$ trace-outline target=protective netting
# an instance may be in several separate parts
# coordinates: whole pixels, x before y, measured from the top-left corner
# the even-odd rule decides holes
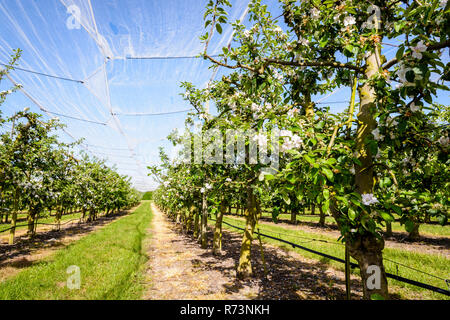
[[[18,67],[10,75],[11,82],[23,84],[23,90],[10,96],[2,107],[4,114],[8,115],[27,107],[48,117],[58,117],[67,126],[59,136],[69,142],[82,138],[86,139],[81,148],[101,158],[107,159],[110,165],[116,165],[121,173],[130,175],[136,187],[142,190],[152,188],[154,182],[147,175],[146,165],[157,164],[159,146],[170,150],[171,145],[165,138],[175,128],[183,128],[186,115],[190,107],[181,97],[180,81],[191,82],[198,87],[205,87],[215,74],[210,62],[195,57],[205,49],[198,37],[205,32],[203,17],[207,0],[40,0],[0,0],[0,63],[7,63],[13,50],[19,48],[23,51]],[[350,88],[338,88],[334,92],[313,98],[316,103],[325,103],[331,106],[331,111],[342,111],[348,104]],[[232,33],[231,25],[225,25],[222,34],[214,33],[208,47],[208,54],[214,55],[230,44]],[[233,0],[229,15],[229,21],[240,20],[247,24],[246,15],[249,0]],[[391,39],[389,44],[383,44],[382,54],[388,59],[393,58],[402,39]],[[281,16],[280,2],[276,0],[265,0],[272,17]],[[0,91],[9,88],[11,84],[4,81],[0,86]],[[219,69],[216,78],[228,70]],[[444,62],[448,62],[448,55],[444,56]]]
[[[147,175],[146,165],[156,164],[159,146],[170,146],[165,139],[173,128],[182,128],[189,107],[180,95],[180,81],[188,81],[200,87],[206,86],[213,74],[210,63],[194,57],[204,50],[199,38],[204,32],[204,22],[203,17],[206,1],[192,0],[132,0],[95,1],[91,0],[24,0],[18,1],[0,0],[0,63],[7,63],[14,49],[20,48],[23,52],[17,68],[9,76],[11,82],[22,84],[23,90],[10,96],[2,107],[4,115],[9,115],[26,107],[49,118],[58,117],[67,127],[60,134],[61,139],[71,143],[74,139],[86,138],[81,148],[107,161],[111,165],[115,164],[121,173],[131,176],[136,187],[142,190],[152,188],[153,181]],[[229,27],[212,37],[208,52],[212,54],[219,53],[222,47],[228,46],[233,30]],[[244,18],[249,0],[235,0],[229,14],[230,21]],[[8,88],[12,84],[3,82],[0,89]]]

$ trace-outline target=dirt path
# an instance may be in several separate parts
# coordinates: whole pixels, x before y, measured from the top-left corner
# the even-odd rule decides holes
[[[241,238],[240,234],[224,231],[223,239],[223,254],[218,257],[213,255],[210,249],[204,250],[189,236],[182,234],[176,225],[168,220],[165,215],[152,204],[153,216],[152,225],[149,231],[152,238],[148,252],[149,259],[147,275],[151,283],[150,287],[144,295],[144,299],[178,300],[193,299],[220,299],[224,300],[245,299],[345,299],[345,292],[344,273],[315,260],[307,259],[294,252],[265,244],[264,251],[269,271],[267,278],[265,278],[259,252],[259,247],[254,240],[252,263],[254,267],[254,275],[250,280],[242,281],[236,279],[236,264],[239,258],[239,254]],[[352,295],[356,299],[361,298],[361,289],[358,277],[352,276]],[[210,233],[209,239],[213,238]]]

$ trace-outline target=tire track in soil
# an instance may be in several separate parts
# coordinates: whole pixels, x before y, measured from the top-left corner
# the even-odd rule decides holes
[[[182,233],[177,225],[169,220],[156,206],[152,204],[153,217],[150,229],[151,239],[148,251],[149,262],[146,276],[150,284],[143,297],[145,299],[166,300],[209,299],[213,300],[282,299],[286,300],[309,299],[345,299],[345,276],[342,271],[336,270],[319,261],[305,258],[298,254],[289,250],[266,244],[264,246],[264,251],[269,273],[265,278],[261,260],[258,241],[253,241],[252,263],[254,270],[254,276],[244,281],[236,279],[236,268],[240,250],[241,236],[237,233],[223,230],[223,251],[221,256],[214,256],[210,249],[201,249],[199,244],[189,236]],[[360,299],[362,294],[358,276],[352,275],[352,294],[354,299]],[[211,229],[208,236],[211,243],[212,235]],[[212,248],[210,242],[208,248]]]

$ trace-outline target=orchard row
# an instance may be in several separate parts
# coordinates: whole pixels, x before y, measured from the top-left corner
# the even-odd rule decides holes
[[[28,232],[31,237],[35,234],[38,220],[45,210],[55,213],[58,229],[63,214],[75,211],[82,211],[82,221],[91,221],[96,219],[101,211],[108,215],[135,204],[140,200],[136,191],[132,187],[128,177],[121,175],[96,158],[90,158],[86,155],[80,158],[75,157],[73,148],[81,142],[66,144],[59,141],[56,135],[56,130],[61,129],[62,125],[55,119],[43,121],[41,116],[26,109],[9,117],[3,118],[0,112],[0,126],[1,130],[0,141],[0,203],[1,217],[8,221],[9,216],[11,220],[10,237],[9,244],[14,243],[18,214],[24,211],[27,216]],[[0,82],[6,74],[13,68],[20,56],[19,50],[13,56],[8,67],[0,71]],[[6,96],[19,89],[18,85],[9,90],[0,92],[0,106],[6,100]]]
[[[161,166],[149,168],[162,184],[153,197],[160,207],[183,223],[184,228],[200,238],[203,247],[208,246],[206,229],[208,214],[217,214],[213,244],[215,253],[221,248],[222,216],[231,205],[245,208],[246,227],[243,236],[237,275],[242,278],[252,275],[251,246],[262,208],[270,208],[274,217],[287,208],[295,212],[308,206],[334,218],[349,253],[359,263],[365,298],[388,298],[388,284],[383,265],[384,238],[393,221],[400,221],[413,239],[418,236],[420,225],[434,218],[444,225],[448,219],[450,169],[449,152],[449,109],[439,99],[448,94],[450,64],[444,62],[450,46],[448,31],[450,13],[447,1],[431,0],[419,1],[375,1],[374,5],[364,0],[334,1],[303,1],[279,0],[282,15],[276,17],[258,0],[251,1],[245,26],[241,21],[228,21],[227,8],[231,4],[226,0],[215,0],[208,3],[205,14],[205,34],[200,38],[206,46],[202,56],[215,66],[230,71],[204,89],[197,88],[190,83],[183,83],[184,97],[195,110],[186,120],[186,130],[191,132],[192,140],[204,138],[206,131],[215,129],[224,137],[228,130],[266,132],[276,129],[291,132],[283,137],[278,168],[270,172],[262,171],[265,165],[249,163],[249,146],[251,141],[246,141],[245,161],[232,164],[185,162],[178,159],[172,160],[161,150]],[[221,33],[224,26],[234,28],[233,40],[218,58],[208,54],[208,45],[213,32]],[[314,97],[332,94],[339,89],[348,90],[348,108],[339,113],[330,111],[328,106],[314,102]],[[379,287],[368,286],[371,265],[378,266],[381,271]],[[389,60],[384,56],[386,44],[394,42],[395,57]],[[185,146],[186,142],[175,133],[168,136],[175,146]],[[257,137],[258,146],[271,149],[264,137]],[[218,111],[213,116],[208,109],[213,104]],[[209,144],[207,140],[203,152],[210,155]],[[224,145],[221,155],[228,146]]]

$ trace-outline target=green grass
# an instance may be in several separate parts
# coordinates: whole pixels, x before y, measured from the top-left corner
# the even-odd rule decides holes
[[[339,244],[336,238],[315,233],[306,232],[301,230],[294,230],[284,228],[275,224],[259,224],[260,232],[292,242],[305,247],[344,259],[344,246]],[[440,277],[446,279],[450,277],[449,259],[438,255],[419,253],[398,249],[386,248],[383,252],[384,257],[397,262]],[[390,287],[390,291],[397,293],[403,298],[414,296],[417,299],[450,299],[450,297],[423,289],[391,279],[388,279]],[[411,279],[446,289],[445,281],[440,280],[398,265],[398,275]],[[262,237],[263,241],[269,243],[285,248],[289,250],[293,250],[305,257],[321,261],[343,271],[345,266],[341,263],[321,257],[317,255],[288,245],[272,239]],[[244,227],[244,221],[226,216],[223,221],[240,227]],[[396,265],[390,262],[385,260],[385,268],[387,272],[397,274]],[[224,228],[236,232],[241,232],[224,224]],[[326,243],[318,241],[312,241],[311,239],[325,240],[332,243]],[[352,272],[359,274],[357,270]],[[356,262],[352,258],[351,262]]]
[[[438,224],[421,224],[420,227],[419,232],[424,235],[439,236],[450,237],[450,225],[442,226]],[[319,219],[319,215],[310,215],[310,213],[307,209],[306,215],[298,214],[297,217],[297,221],[304,222],[309,222],[318,223]],[[398,222],[394,222],[392,225],[392,230],[396,232],[406,232],[405,227]],[[291,217],[290,214],[279,214],[278,218],[280,222],[285,222],[290,221]],[[326,224],[335,224],[334,219],[330,216],[326,216]],[[272,218],[271,213],[263,211],[262,216],[266,218]],[[233,207],[232,211],[233,215],[236,211]],[[315,213],[318,214],[318,208]]]
[[[144,287],[142,283],[144,263],[148,260],[142,248],[146,229],[149,225],[152,216],[149,202],[144,200],[134,212],[75,242],[65,248],[58,251],[50,257],[24,270],[12,278],[0,283],[0,299],[140,299]],[[66,282],[69,276],[66,272],[67,268],[72,265],[80,267],[81,279],[81,289],[67,289]]]
[[[75,213],[63,215],[61,218],[61,223],[74,219],[79,219],[83,213],[79,212],[75,212]],[[27,228],[26,214],[22,214],[18,216],[22,219],[25,218],[25,220],[23,221],[18,221],[17,224],[16,231],[19,230]],[[42,217],[38,219],[38,223],[47,223],[49,224],[56,223],[55,218],[55,216],[45,216],[47,217]],[[7,224],[0,224],[0,235],[4,235],[9,233],[8,232],[4,233],[1,233],[5,230],[9,229],[11,226],[10,222]],[[38,230],[39,228],[40,227],[45,227],[45,225],[38,224]]]

